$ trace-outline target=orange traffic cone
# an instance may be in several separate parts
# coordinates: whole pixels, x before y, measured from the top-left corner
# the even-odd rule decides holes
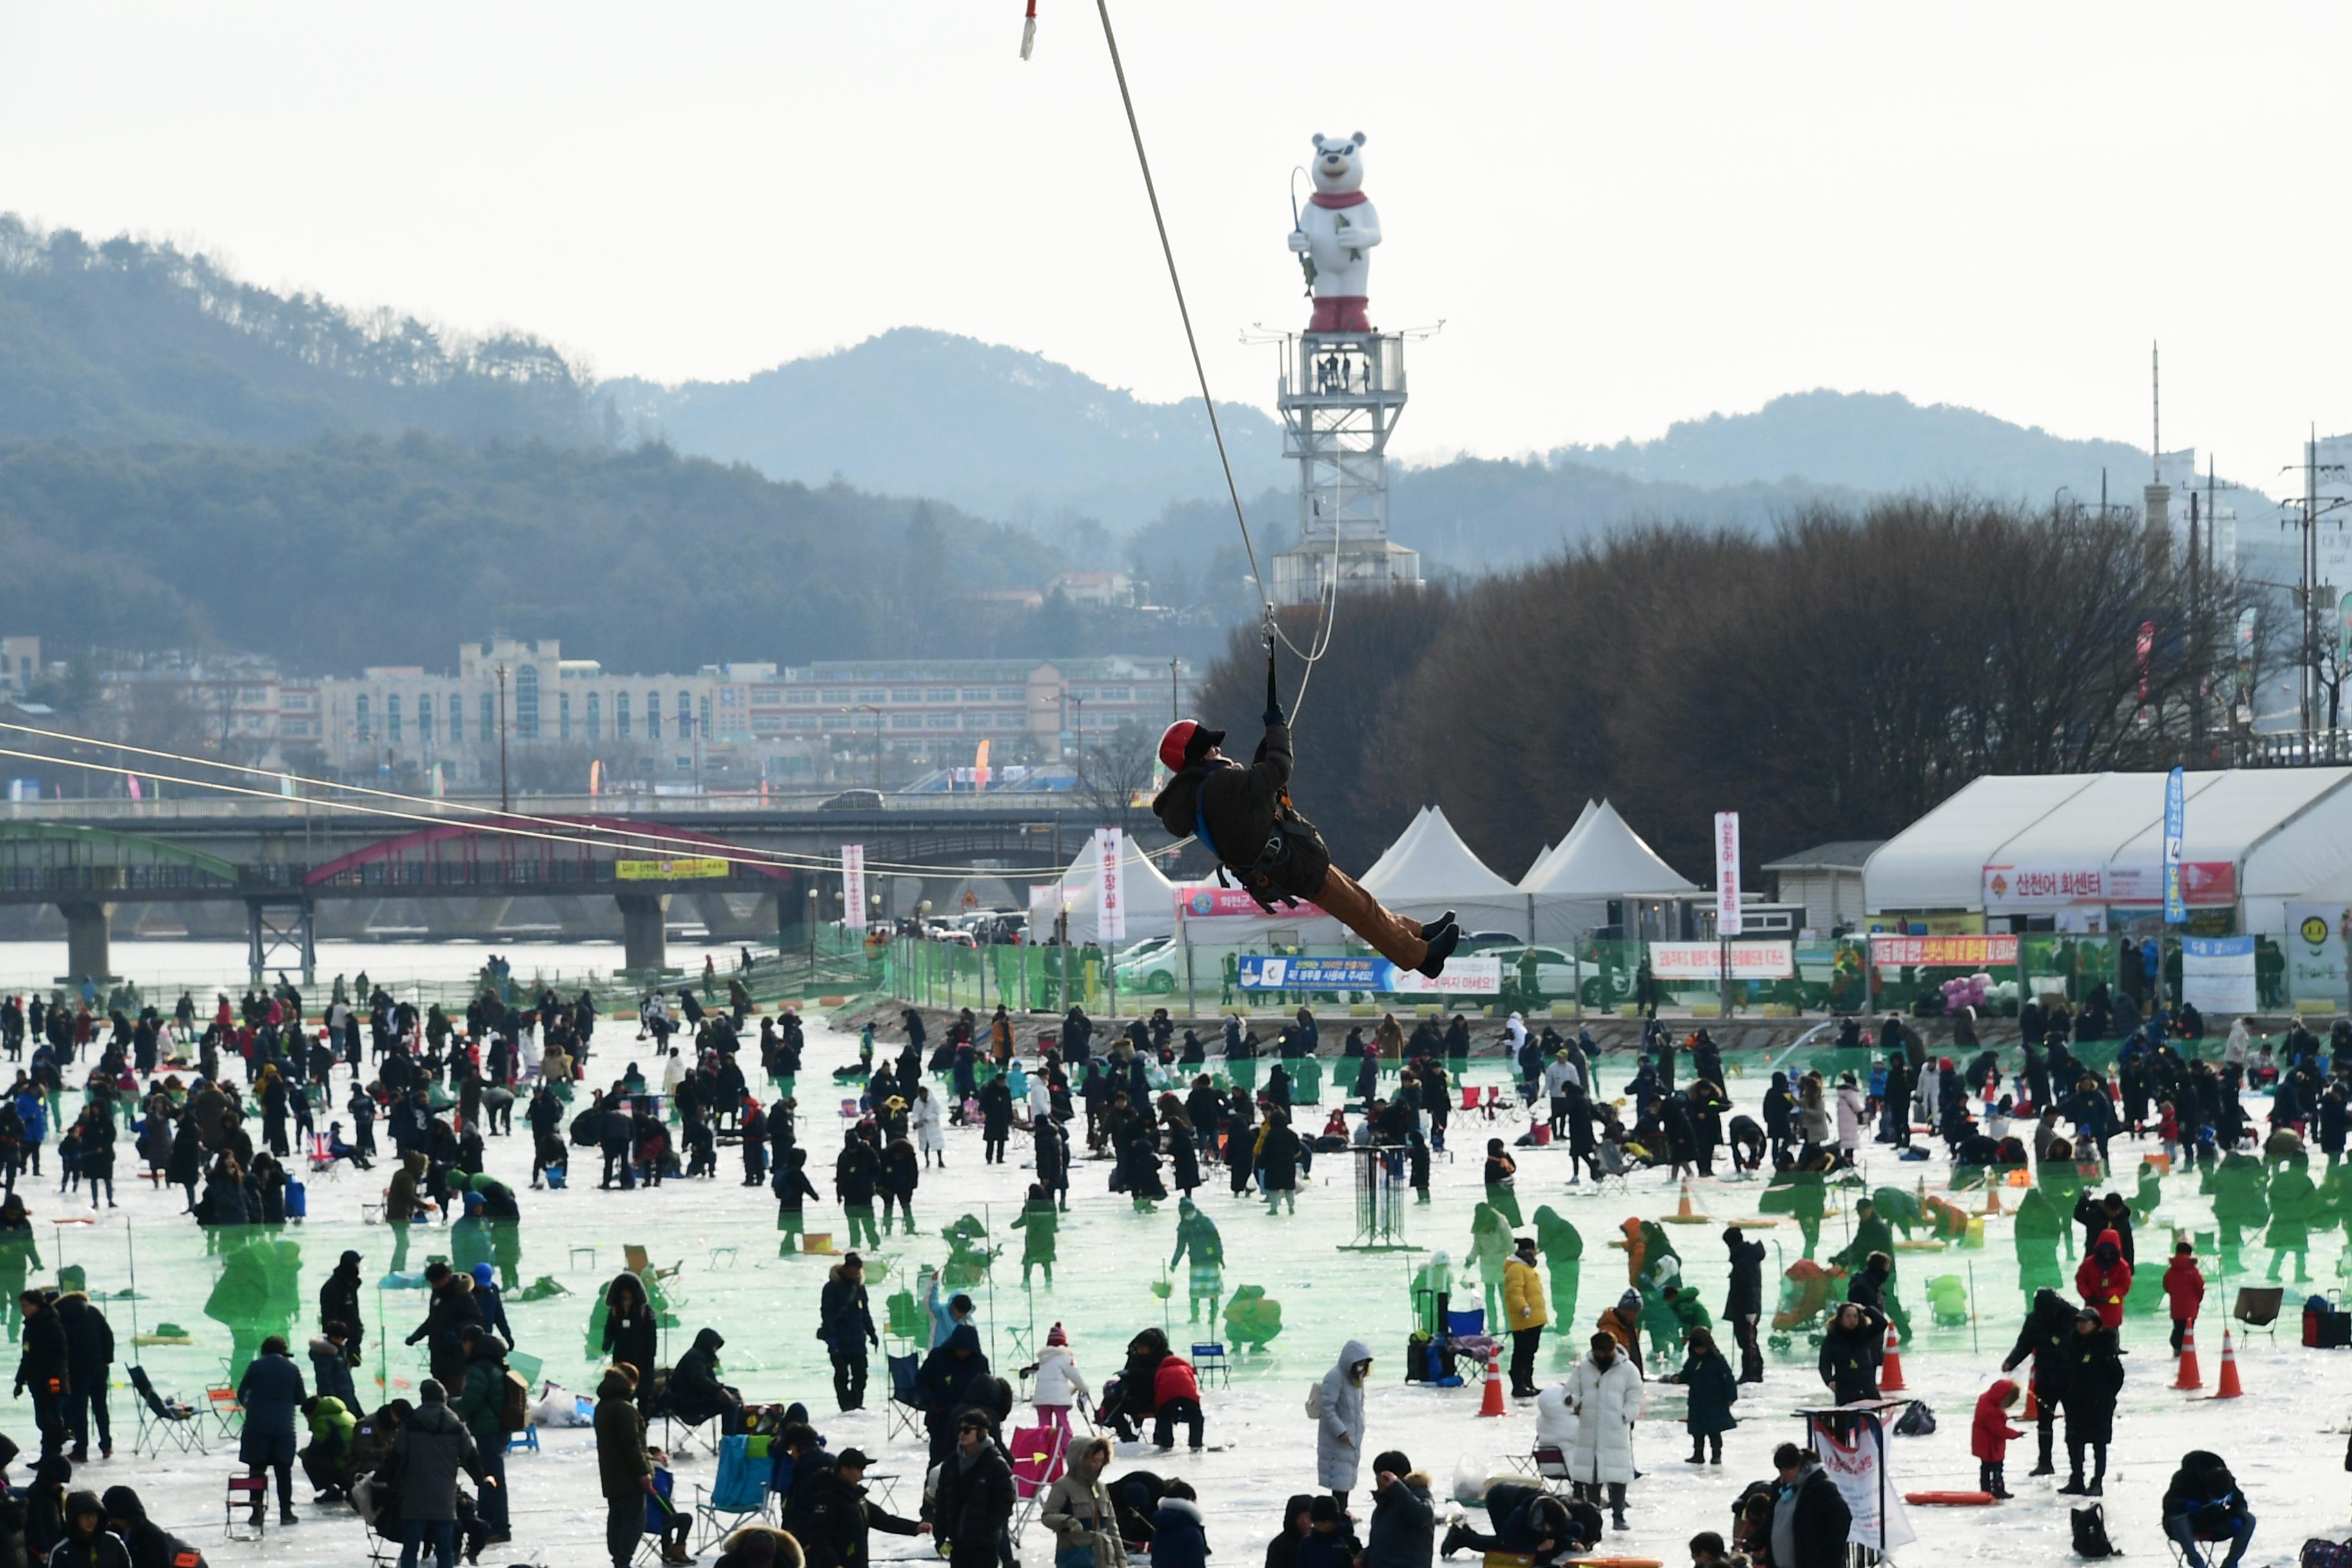
[[[2022,1419],[2027,1422],[2038,1422],[2041,1413],[2038,1402],[2037,1382],[2030,1373]]]
[[[1682,1183],[1676,1218],[1688,1220],[1696,1217],[1689,1179],[1685,1176]]]
[[[1499,1347],[1490,1352],[1479,1415],[1483,1417],[1500,1417],[1506,1414],[1507,1406],[1499,1372]]]
[[[2225,1326],[2223,1344],[2217,1389],[2212,1397],[2216,1399],[2225,1399],[2242,1397],[2243,1393],[2234,1355],[2234,1350],[2230,1331]]]
[[[1906,1388],[1903,1374],[1898,1335],[1895,1326],[1890,1321],[1887,1328],[1880,1384],[1882,1393],[1905,1392]]]
[[[2195,1345],[2193,1322],[2184,1325],[2182,1346],[2179,1360],[2176,1382],[2172,1386],[2178,1390],[2194,1390],[2202,1388],[2201,1372]],[[2234,1356],[2229,1358],[2230,1376],[2234,1383]]]
[[[2001,1216],[2005,1214],[1999,1196],[1999,1182],[1988,1180],[1985,1205],[1980,1212],[1983,1216],[1990,1217]]]

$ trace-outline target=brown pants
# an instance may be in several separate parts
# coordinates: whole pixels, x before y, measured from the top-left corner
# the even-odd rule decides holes
[[[1392,913],[1344,872],[1334,866],[1328,870],[1322,888],[1313,898],[1319,906],[1369,942],[1382,956],[1403,968],[1416,969],[1429,954],[1420,922]]]

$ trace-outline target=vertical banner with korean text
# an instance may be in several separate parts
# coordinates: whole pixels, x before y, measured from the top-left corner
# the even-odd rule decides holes
[[[1097,829],[1097,849],[1099,864],[1097,902],[1098,939],[1106,949],[1124,940],[1125,932],[1124,904],[1122,882],[1123,832],[1118,827]]]
[[[1717,888],[1717,930],[1718,936],[1727,938],[1741,935],[1739,817],[1737,812],[1717,813],[1714,821]]]
[[[866,925],[866,893],[862,845],[845,845],[841,851],[844,907],[842,920],[845,930],[863,931]]]
[[[2185,775],[2183,768],[2176,765],[2168,775],[2165,800],[2163,855],[2163,877],[2164,921],[2168,924],[2181,924],[2187,921],[2187,909],[2181,883],[2181,851],[2185,830]]]

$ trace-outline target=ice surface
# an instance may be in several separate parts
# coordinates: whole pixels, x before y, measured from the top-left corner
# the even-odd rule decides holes
[[[1314,1489],[1313,1427],[1300,1402],[1347,1338],[1363,1336],[1379,1354],[1369,1404],[1370,1452],[1400,1446],[1444,1489],[1463,1455],[1499,1471],[1531,1446],[1532,1406],[1482,1421],[1477,1386],[1435,1391],[1401,1382],[1416,1256],[1350,1254],[1354,1176],[1346,1160],[1324,1158],[1301,1187],[1295,1216],[1230,1196],[1218,1168],[1201,1198],[1224,1235],[1227,1286],[1259,1283],[1284,1305],[1284,1331],[1263,1355],[1237,1358],[1230,1386],[1203,1389],[1213,1453],[1120,1458],[1194,1482],[1222,1562],[1255,1563],[1288,1495]],[[855,1442],[902,1473],[902,1507],[919,1486],[920,1446],[886,1439],[882,1411],[835,1415],[823,1347],[813,1338],[824,1260],[777,1257],[772,1196],[744,1185],[730,1151],[719,1180],[603,1194],[584,1150],[569,1192],[526,1192],[529,1144],[522,1136],[490,1140],[489,1169],[522,1192],[524,1280],[552,1275],[573,1295],[509,1307],[524,1351],[545,1358],[545,1376],[593,1392],[584,1331],[591,1299],[637,1242],[662,1266],[679,1265],[673,1356],[707,1323],[725,1333],[724,1373],[755,1402],[804,1400],[835,1447]],[[2306,1535],[2347,1532],[2341,1459],[2352,1357],[2301,1349],[2292,1295],[2277,1337],[2238,1349],[2248,1398],[2227,1404],[2174,1392],[2162,1318],[2126,1321],[2127,1369],[2105,1501],[2114,1536],[2137,1559],[2163,1562],[2157,1503],[2181,1452],[2209,1447],[2232,1465],[2262,1521],[2249,1563],[2290,1563]],[[1023,1363],[1013,1335],[1065,1323],[1082,1372],[1098,1388],[1135,1331],[1162,1323],[1181,1352],[1190,1345],[1181,1277],[1165,1305],[1151,1294],[1174,1241],[1175,1203],[1146,1216],[1105,1186],[1108,1164],[1085,1161],[1075,1173],[1054,1289],[1020,1288],[1020,1233],[1006,1230],[1029,1180],[1019,1134],[1007,1166],[982,1166],[977,1131],[949,1130],[946,1172],[928,1172],[914,1204],[923,1234],[887,1237],[874,1305],[947,1250],[938,1228],[970,1212],[1006,1246],[990,1289],[975,1290],[992,1362],[1009,1373]],[[55,1177],[26,1184],[46,1261],[86,1266],[94,1292],[122,1289],[136,1265],[139,1329],[170,1319],[194,1333],[194,1347],[131,1349],[133,1303],[109,1303],[126,1363],[142,1358],[161,1387],[201,1405],[229,1344],[202,1310],[216,1271],[175,1193],[151,1190],[125,1142],[118,1166],[121,1207],[92,1226],[54,1223],[89,1215],[86,1197],[59,1198]],[[1971,1489],[1970,1407],[2013,1339],[2021,1311],[2007,1223],[1993,1220],[1986,1249],[1901,1259],[1918,1337],[1905,1357],[1912,1390],[1937,1411],[1937,1434],[1894,1443],[1894,1477],[1904,1489]],[[1632,1489],[1632,1531],[1605,1547],[1683,1563],[1694,1531],[1727,1529],[1731,1498],[1768,1470],[1771,1446],[1801,1434],[1790,1410],[1822,1396],[1803,1337],[1760,1387],[1744,1388],[1721,1470],[1686,1466],[1678,1389],[1654,1386],[1635,1449],[1644,1473]],[[133,1462],[129,1388],[114,1392],[118,1458],[81,1468],[74,1484],[139,1486],[155,1516],[202,1545],[214,1563],[362,1562],[360,1526],[341,1510],[304,1508],[302,1523],[256,1546],[224,1544],[218,1523],[234,1442],[215,1442],[211,1458]],[[589,1432],[553,1429],[509,1465],[516,1541],[484,1552],[486,1563],[601,1564],[603,1514]],[[1672,1214],[1677,1193],[1661,1173],[1636,1176],[1629,1194],[1568,1186],[1564,1152],[1521,1150],[1518,1195],[1527,1214],[1549,1202],[1580,1228],[1587,1245],[1573,1335],[1548,1338],[1539,1365],[1551,1377],[1624,1285],[1623,1255],[1604,1246],[1624,1216]],[[1993,1510],[1916,1508],[1906,1563],[2054,1563],[2069,1560],[2065,1499],[2026,1479],[2032,1439],[2011,1444],[2008,1477],[2020,1500]],[[360,1221],[387,1172],[312,1179],[308,1223],[299,1227],[306,1313],[341,1249],[358,1247],[377,1278],[391,1251],[388,1232]],[[1433,1204],[1408,1209],[1409,1240],[1450,1252],[1464,1275],[1486,1122],[1455,1117],[1453,1158],[1435,1162]],[[841,1123],[828,1070],[854,1055],[854,1039],[815,1027],[799,1088],[813,1178],[826,1199],[807,1208],[808,1228],[845,1232],[828,1182]],[[423,1316],[421,1295],[389,1291],[371,1297],[368,1369],[412,1397],[424,1358],[396,1343]],[[1922,1287],[1932,1272],[1973,1273],[1974,1327],[1930,1328]],[[2160,1268],[2168,1222],[2211,1228],[2193,1176],[2177,1176],[2139,1252]],[[1727,1271],[1716,1226],[1675,1233],[1711,1310],[1719,1310]],[[1903,1164],[1865,1145],[1868,1184],[1942,1187],[1945,1163]],[[2210,1282],[2200,1341],[2209,1390],[2235,1283]],[[600,1079],[650,1053],[625,1025],[599,1027],[593,1066]],[[1699,1182],[1698,1206],[1717,1217],[1753,1214],[1759,1183]],[[36,1446],[26,1403],[0,1405],[0,1425],[29,1452]],[[2341,1237],[2314,1236],[2314,1275],[2336,1279]],[[681,1497],[712,1479],[713,1462],[697,1456],[678,1470]],[[1768,1274],[1799,1255],[1795,1229],[1759,1232],[1778,1247]],[[1764,1078],[1753,1061],[1730,1092],[1752,1112]],[[443,1232],[419,1226],[411,1258],[446,1251]],[[1050,1541],[1033,1531],[1022,1555],[1033,1565],[1050,1561]],[[1608,1059],[1602,1076],[1612,1094],[1630,1078],[1630,1061]],[[885,1557],[920,1551],[914,1542],[877,1536]],[[1830,1219],[1822,1251],[1843,1245],[1843,1218]],[[1498,1063],[1475,1066],[1475,1082],[1500,1081]],[[1505,1117],[1493,1131],[1515,1137],[1525,1124]]]

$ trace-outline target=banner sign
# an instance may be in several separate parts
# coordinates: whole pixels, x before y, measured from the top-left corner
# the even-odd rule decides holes
[[[2218,938],[2182,937],[2181,942],[2181,994],[2184,1002],[2209,1015],[2246,1014],[2257,1011],[2254,937],[2244,935]]]
[[[1126,933],[1122,878],[1123,832],[1117,827],[1103,827],[1097,831],[1097,845],[1099,866],[1097,880],[1098,940],[1108,945],[1124,940]]]
[[[662,860],[624,859],[615,862],[615,878],[621,880],[657,880],[722,878],[730,876],[730,862],[721,857]]]
[[[862,845],[845,845],[841,851],[844,910],[842,919],[845,930],[863,931],[866,928],[866,894]]]
[[[1988,865],[1983,868],[1983,907],[1990,912],[2057,909],[2074,905],[2157,904],[2164,902],[2166,868],[2161,863],[2095,865],[2046,863]],[[2225,907],[2237,901],[2234,861],[2179,861],[2177,871],[2183,906]]]
[[[2176,766],[2168,774],[2165,801],[2162,889],[2166,924],[2185,923],[2187,914],[2181,882],[2181,850],[2185,826],[2185,775],[2183,768]]]
[[[1658,982],[1677,984],[1715,983],[1724,976],[1725,946],[1728,948],[1729,977],[1736,980],[1793,978],[1795,973],[1791,944],[1785,941],[1748,941],[1726,944],[1710,942],[1651,942],[1647,949],[1652,974]]]
[[[1899,1492],[1887,1471],[1884,1418],[1874,1412],[1858,1411],[1852,1414],[1816,1414],[1807,1417],[1814,1449],[1820,1455],[1823,1470],[1836,1486],[1850,1510],[1849,1542],[1885,1554],[1916,1540],[1903,1508]]]
[[[1294,908],[1278,907],[1272,913],[1263,909],[1245,889],[1213,883],[1178,884],[1173,890],[1179,915],[1188,919],[1230,918],[1236,917],[1292,921],[1325,918],[1325,910],[1304,900]]]
[[[2013,934],[1919,936],[1874,935],[1871,939],[1871,962],[1877,967],[1958,967],[1983,969],[2000,965],[2015,965],[2019,961],[2019,938]]]
[[[1743,931],[1740,898],[1739,817],[1737,812],[1717,813],[1713,822],[1717,860],[1717,932],[1721,937],[1738,937]]]
[[[1501,988],[1501,965],[1496,958],[1461,957],[1449,961],[1438,978],[1433,980],[1376,957],[1300,957],[1244,954],[1238,958],[1237,988],[1246,991],[1349,991],[1404,994],[1499,995]]]

